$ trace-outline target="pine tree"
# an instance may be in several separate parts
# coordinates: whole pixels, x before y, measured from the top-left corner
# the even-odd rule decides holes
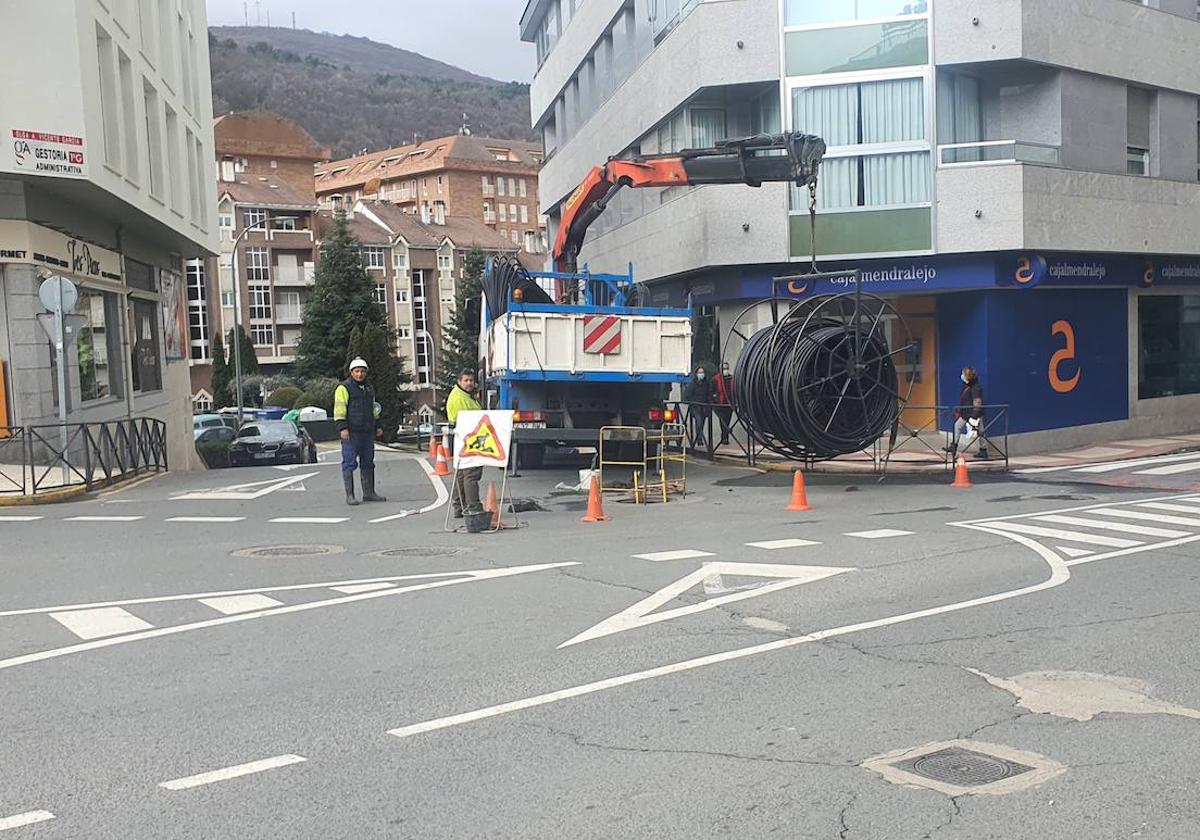
[[[339,210],[334,216],[334,230],[322,242],[314,286],[304,308],[303,327],[297,348],[296,367],[302,377],[334,377],[340,380],[346,378],[346,352],[354,326],[376,325],[387,333],[387,311],[373,299],[373,283],[362,263],[359,241],[349,232],[346,214]]]
[[[360,357],[368,363],[369,378],[381,407],[380,426],[384,432],[384,440],[393,440],[404,415],[412,409],[412,392],[402,387],[412,382],[412,376],[405,370],[403,359],[394,354],[395,343],[391,331],[374,324],[367,324],[351,330],[346,359],[346,367],[355,357]]]
[[[213,337],[211,349],[212,353],[212,396],[214,408],[218,409],[230,406],[234,403],[231,388],[233,373],[226,359],[225,346],[220,334]]]
[[[439,358],[438,373],[438,388],[446,393],[455,384],[460,373],[464,370],[478,371],[479,363],[480,301],[482,290],[482,278],[486,263],[485,254],[478,248],[474,248],[465,255],[463,277],[460,281],[454,309],[443,333],[443,344]]]
[[[236,406],[236,376],[237,368],[234,350],[234,340],[240,341],[241,359],[241,366],[243,382],[243,400],[247,396],[246,378],[257,375],[259,370],[255,349],[252,341],[243,326],[239,325],[236,329],[237,335],[235,340],[235,329],[231,328],[226,335],[225,343],[229,348],[227,359],[227,374],[230,383],[228,400],[227,405]],[[249,402],[253,403],[252,398]]]

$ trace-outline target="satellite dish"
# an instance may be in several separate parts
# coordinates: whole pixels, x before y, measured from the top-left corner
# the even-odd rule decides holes
[[[47,310],[54,312],[73,313],[77,304],[79,296],[77,287],[71,280],[61,276],[56,275],[50,277],[43,281],[39,288],[39,298]]]

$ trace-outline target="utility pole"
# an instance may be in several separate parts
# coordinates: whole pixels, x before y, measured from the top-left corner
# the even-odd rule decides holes
[[[255,0],[256,10],[256,26],[261,26],[262,22],[261,5],[261,0]]]
[[[292,23],[292,27],[294,31],[297,27],[296,22],[296,13],[294,11],[291,13]]]
[[[269,29],[271,25],[270,20],[270,11],[268,7],[266,14],[266,25]]]
[[[248,7],[248,0],[244,0],[243,4],[244,16],[244,25],[248,27],[249,26]]]

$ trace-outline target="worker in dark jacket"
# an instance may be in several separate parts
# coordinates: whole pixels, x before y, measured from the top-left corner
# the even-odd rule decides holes
[[[962,369],[960,377],[962,384],[958,407],[955,412],[955,421],[951,445],[946,447],[952,458],[956,456],[960,447],[965,449],[974,438],[979,437],[978,457],[983,461],[989,458],[986,436],[984,434],[986,416],[983,391],[977,371],[973,367],[967,366]]]
[[[334,390],[334,420],[341,440],[342,470],[347,505],[357,505],[354,486],[354,472],[356,467],[362,470],[363,502],[384,502],[386,498],[375,493],[374,440],[383,433],[378,423],[382,408],[375,400],[374,390],[367,381],[368,365],[362,358],[355,358],[350,365],[350,376]]]
[[[714,390],[716,409],[721,428],[721,445],[730,444],[729,438],[733,411],[732,405],[733,399],[733,379],[728,362],[723,362],[720,371],[714,381]]]
[[[692,446],[696,448],[707,447],[705,428],[711,412],[711,405],[714,400],[714,390],[712,381],[708,379],[706,369],[702,365],[697,367],[696,372],[686,388],[684,394],[685,401],[688,405],[688,416],[690,421]]]

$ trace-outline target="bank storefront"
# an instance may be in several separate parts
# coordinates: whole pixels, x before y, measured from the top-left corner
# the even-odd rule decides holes
[[[821,264],[824,273],[860,268],[863,290],[890,300],[904,318],[915,344],[912,353],[899,357],[901,373],[913,382],[911,402],[924,405],[955,405],[960,391],[959,372],[964,365],[978,368],[989,403],[1009,404],[1011,433],[1079,432],[1041,436],[1036,444],[1061,445],[1106,437],[1165,434],[1193,428],[1200,413],[1200,259],[1187,258],[1041,253],[1004,253],[980,255],[952,255]],[[746,334],[770,323],[769,307],[749,305],[771,296],[775,277],[803,274],[802,265],[739,268],[654,286],[654,303],[682,303],[690,295],[694,305],[716,313],[719,337],[736,322]],[[799,298],[854,290],[849,276],[807,281],[801,278],[778,284],[781,295]]]

